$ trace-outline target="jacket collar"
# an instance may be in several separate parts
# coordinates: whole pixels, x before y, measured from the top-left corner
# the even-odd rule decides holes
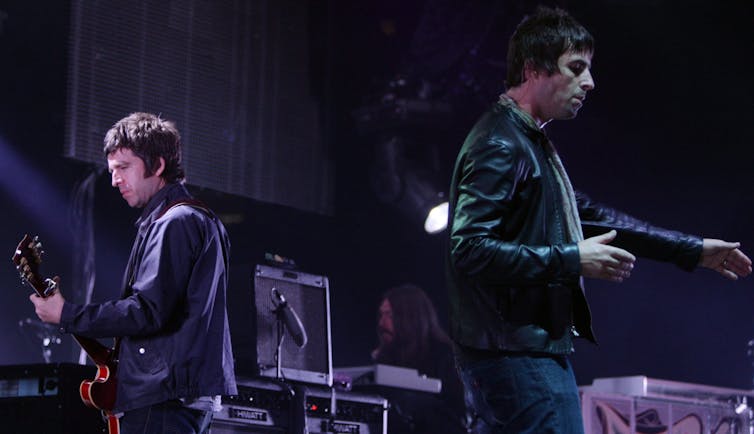
[[[497,105],[508,111],[515,122],[520,125],[528,136],[539,139],[546,138],[544,130],[539,127],[533,117],[525,111],[521,109],[515,100],[503,93],[498,98]]]
[[[152,197],[144,208],[139,218],[136,220],[135,225],[139,230],[146,227],[153,222],[162,210],[164,206],[181,198],[190,197],[190,195],[183,184],[177,183],[169,183],[161,189]]]

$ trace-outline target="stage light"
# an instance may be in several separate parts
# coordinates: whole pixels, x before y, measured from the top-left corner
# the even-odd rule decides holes
[[[61,217],[68,208],[66,193],[60,190],[60,186],[53,181],[54,174],[43,170],[32,160],[16,151],[15,147],[0,137],[0,189],[6,192],[13,204],[28,216],[29,220],[25,221],[25,226],[19,229],[18,234],[23,235],[24,231],[40,231],[36,228],[44,228],[44,233],[49,235],[46,239],[55,238],[55,242],[66,243],[70,242],[66,236],[69,228],[66,219]]]
[[[445,201],[434,207],[428,213],[424,224],[424,228],[427,233],[432,234],[438,233],[447,228],[449,203]]]

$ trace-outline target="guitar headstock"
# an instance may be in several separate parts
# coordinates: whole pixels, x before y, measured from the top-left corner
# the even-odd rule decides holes
[[[51,279],[42,279],[39,274],[39,267],[42,261],[43,250],[42,245],[37,236],[33,238],[26,234],[18,245],[12,258],[12,260],[23,282],[27,283],[42,297],[46,297],[50,295],[55,291],[57,284]]]

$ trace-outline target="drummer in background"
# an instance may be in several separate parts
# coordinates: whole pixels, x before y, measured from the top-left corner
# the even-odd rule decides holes
[[[450,339],[440,326],[434,305],[425,292],[416,285],[404,284],[388,290],[383,296],[379,305],[377,326],[378,346],[372,352],[372,358],[376,363],[416,369],[420,374],[443,381],[440,396],[430,393],[391,389],[380,391],[391,403],[388,425],[391,433],[466,433],[466,413],[463,395],[463,389],[454,364]]]

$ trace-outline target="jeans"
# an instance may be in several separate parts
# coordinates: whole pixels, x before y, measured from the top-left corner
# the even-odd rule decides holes
[[[120,419],[120,434],[208,434],[213,411],[203,411],[186,407],[178,400],[173,400],[125,412]]]
[[[571,365],[565,356],[504,353],[479,360],[459,362],[459,369],[466,393],[467,404],[474,413],[473,432],[480,434],[503,433],[528,434],[584,434],[578,391]]]

